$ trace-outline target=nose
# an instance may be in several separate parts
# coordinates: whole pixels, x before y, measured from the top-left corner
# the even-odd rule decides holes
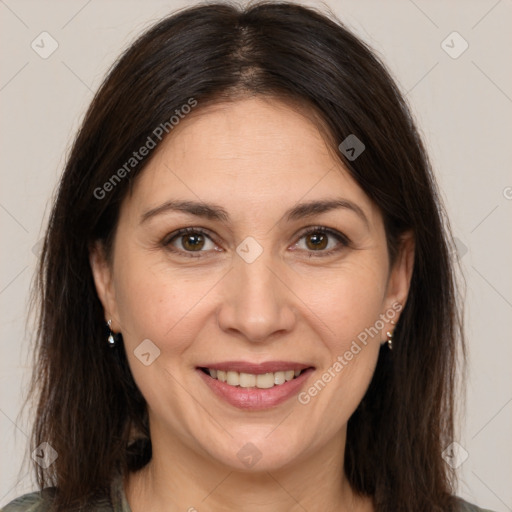
[[[236,255],[234,259],[233,267],[224,280],[220,306],[217,314],[218,324],[223,331],[237,334],[253,342],[264,342],[274,335],[292,331],[296,321],[296,309],[293,305],[293,293],[285,282],[283,269],[264,252],[256,261],[248,263]]]

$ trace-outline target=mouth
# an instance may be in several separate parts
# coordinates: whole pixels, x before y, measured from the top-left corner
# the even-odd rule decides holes
[[[219,370],[214,368],[200,367],[198,369],[213,379],[221,382],[233,387],[247,388],[270,389],[276,386],[280,386],[299,377],[303,372],[307,371],[310,367],[304,369],[284,370],[273,372],[269,372],[258,374],[234,371],[232,370]]]
[[[248,363],[233,362],[231,363],[211,364],[196,367],[197,372],[201,379],[213,393],[217,397],[235,407],[246,410],[259,410],[272,408],[288,400],[299,392],[315,369],[315,367],[297,363],[270,362],[257,365]]]

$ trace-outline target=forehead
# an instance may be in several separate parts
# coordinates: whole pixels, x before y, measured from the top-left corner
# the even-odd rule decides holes
[[[130,203],[138,210],[172,199],[191,199],[223,204],[228,211],[262,213],[273,209],[277,213],[302,200],[342,197],[358,202],[370,218],[376,214],[374,205],[343,166],[342,162],[329,146],[315,121],[306,109],[297,110],[290,105],[274,99],[258,97],[216,104],[201,109],[200,103],[193,114],[184,117],[161,143],[153,158],[136,181]]]
[[[170,159],[177,165],[184,164],[192,171],[197,172],[212,170],[231,173],[238,170],[237,175],[248,174],[247,178],[256,175],[288,172],[292,174],[297,166],[301,169],[306,168],[309,163],[317,163],[328,160],[332,165],[335,161],[329,155],[328,147],[321,136],[317,127],[305,109],[298,110],[278,100],[262,97],[256,97],[236,101],[210,105],[201,110],[200,106],[192,115],[185,117],[164,142],[159,152],[159,156]],[[204,169],[207,161],[208,168]]]

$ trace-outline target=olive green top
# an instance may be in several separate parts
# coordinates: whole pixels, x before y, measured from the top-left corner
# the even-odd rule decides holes
[[[90,505],[88,512],[131,512],[124,490],[123,480],[121,475],[113,479],[110,490],[110,495]],[[38,491],[23,495],[10,502],[0,510],[0,512],[45,512],[49,510],[49,500],[45,500],[43,494],[47,492],[47,496],[51,496],[54,488],[46,489],[42,492]]]
[[[131,512],[124,490],[122,477],[118,477],[113,480],[109,497],[90,505],[89,512]],[[49,509],[48,504],[44,499],[41,492],[33,492],[17,498],[2,508],[0,512],[45,512]],[[460,507],[456,512],[493,512],[486,509],[482,509],[459,498]]]

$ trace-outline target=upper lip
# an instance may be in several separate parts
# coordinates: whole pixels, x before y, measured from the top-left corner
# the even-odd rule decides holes
[[[224,362],[203,364],[198,366],[198,368],[206,368],[227,371],[235,371],[241,373],[247,373],[257,375],[267,373],[273,373],[278,371],[301,370],[312,367],[313,365],[290,361],[270,361],[259,363],[254,363],[242,361],[226,361]]]

